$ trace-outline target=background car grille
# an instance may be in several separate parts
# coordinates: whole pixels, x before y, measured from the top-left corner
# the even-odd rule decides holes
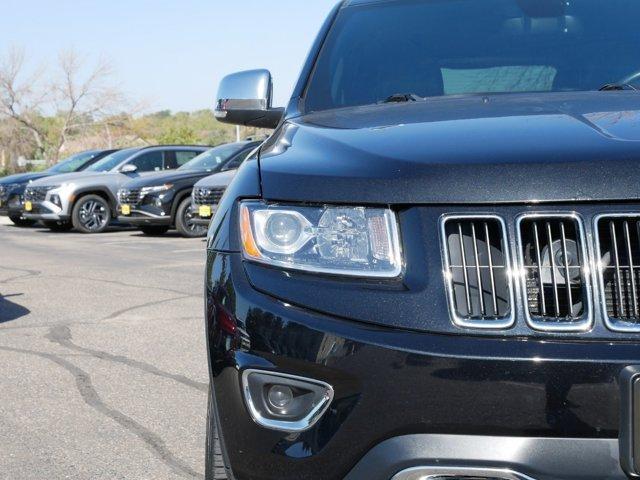
[[[19,184],[7,184],[3,185],[0,185],[0,199],[6,199],[12,191],[15,188],[19,186]]]
[[[524,217],[520,223],[520,245],[526,295],[526,301],[530,322],[536,328],[552,330],[566,330],[582,328],[589,323],[587,307],[588,292],[586,286],[588,281],[585,275],[586,260],[581,225],[578,219],[570,216],[564,217],[555,216],[543,217]]]
[[[25,200],[35,203],[43,202],[45,200],[47,192],[53,187],[44,186],[42,187],[30,187],[26,189],[25,194]]]
[[[640,330],[640,279],[637,272],[640,267],[640,217],[628,216],[600,217],[597,222],[597,229],[599,252],[599,270],[602,293],[608,319],[615,322],[610,326],[614,329],[624,329],[626,325]]]
[[[219,188],[194,188],[193,195],[194,203],[198,205],[217,205],[220,201],[226,189],[227,188],[221,187]]]
[[[141,189],[122,189],[118,191],[118,199],[120,204],[126,204],[134,206],[138,204],[141,200]]]
[[[505,327],[512,323],[511,313],[512,309],[511,287],[508,275],[509,265],[506,243],[506,235],[504,225],[498,217],[450,217],[443,220],[443,240],[445,248],[445,259],[451,304],[455,314],[454,321],[461,326],[492,328]]]

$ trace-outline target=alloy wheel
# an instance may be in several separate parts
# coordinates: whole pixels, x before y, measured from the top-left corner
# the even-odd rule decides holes
[[[79,214],[80,221],[87,230],[94,231],[101,230],[105,225],[108,220],[107,205],[96,200],[89,200],[81,206]]]

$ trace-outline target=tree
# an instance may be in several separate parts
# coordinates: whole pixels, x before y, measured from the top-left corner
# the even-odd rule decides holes
[[[35,143],[37,155],[41,158],[45,156],[47,148],[46,142],[47,133],[42,121],[41,110],[49,99],[49,89],[42,88],[43,70],[37,69],[29,74],[25,73],[25,60],[24,51],[13,48],[9,50],[8,54],[0,60],[0,119],[4,117],[13,121],[15,125],[21,129],[28,131]]]
[[[22,128],[30,131],[36,146],[36,154],[41,158],[48,157],[50,163],[57,162],[70,134],[89,128],[94,128],[113,116],[124,104],[124,99],[121,93],[110,84],[111,69],[107,61],[101,60],[91,66],[74,51],[60,53],[54,72],[47,72],[41,67],[28,73],[23,50],[12,49],[4,58],[0,59],[0,117],[6,117]],[[45,113],[54,113],[45,120]]]

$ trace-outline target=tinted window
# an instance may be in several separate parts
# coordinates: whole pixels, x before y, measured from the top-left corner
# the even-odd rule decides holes
[[[84,170],[86,171],[101,172],[105,172],[113,170],[115,168],[128,158],[135,154],[140,149],[128,149],[115,152],[105,157],[89,167]]]
[[[253,147],[253,145],[257,146],[259,143],[248,144],[246,143],[234,143],[220,146],[211,149],[201,154],[188,163],[181,167],[180,170],[215,171],[220,171],[224,165],[238,154],[246,149]]]
[[[413,94],[423,97],[475,93],[539,92],[595,90],[610,82],[640,82],[632,77],[640,70],[640,28],[636,25],[640,14],[640,2],[633,0],[481,0],[398,0],[369,5],[352,6],[342,10],[333,26],[321,52],[305,95],[305,110],[310,111],[378,103],[395,94]]]
[[[50,172],[62,174],[63,173],[67,173],[74,172],[79,170],[89,161],[98,155],[101,152],[95,151],[91,151],[87,152],[83,152],[72,156],[60,162],[54,166],[47,170]]]
[[[180,167],[184,165],[195,158],[201,152],[191,151],[175,151],[175,155],[177,166]]]
[[[126,164],[135,165],[137,168],[137,172],[143,172],[158,171],[163,170],[164,166],[164,159],[162,151],[154,151],[150,152],[144,153],[133,159]]]

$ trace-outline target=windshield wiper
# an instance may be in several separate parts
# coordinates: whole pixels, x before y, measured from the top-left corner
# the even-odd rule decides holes
[[[403,103],[412,102],[423,101],[426,99],[423,97],[421,97],[413,93],[397,93],[399,94],[394,94],[388,97],[380,103]]]
[[[624,90],[638,91],[638,88],[630,84],[626,83],[608,83],[597,89],[600,91],[626,91]]]

